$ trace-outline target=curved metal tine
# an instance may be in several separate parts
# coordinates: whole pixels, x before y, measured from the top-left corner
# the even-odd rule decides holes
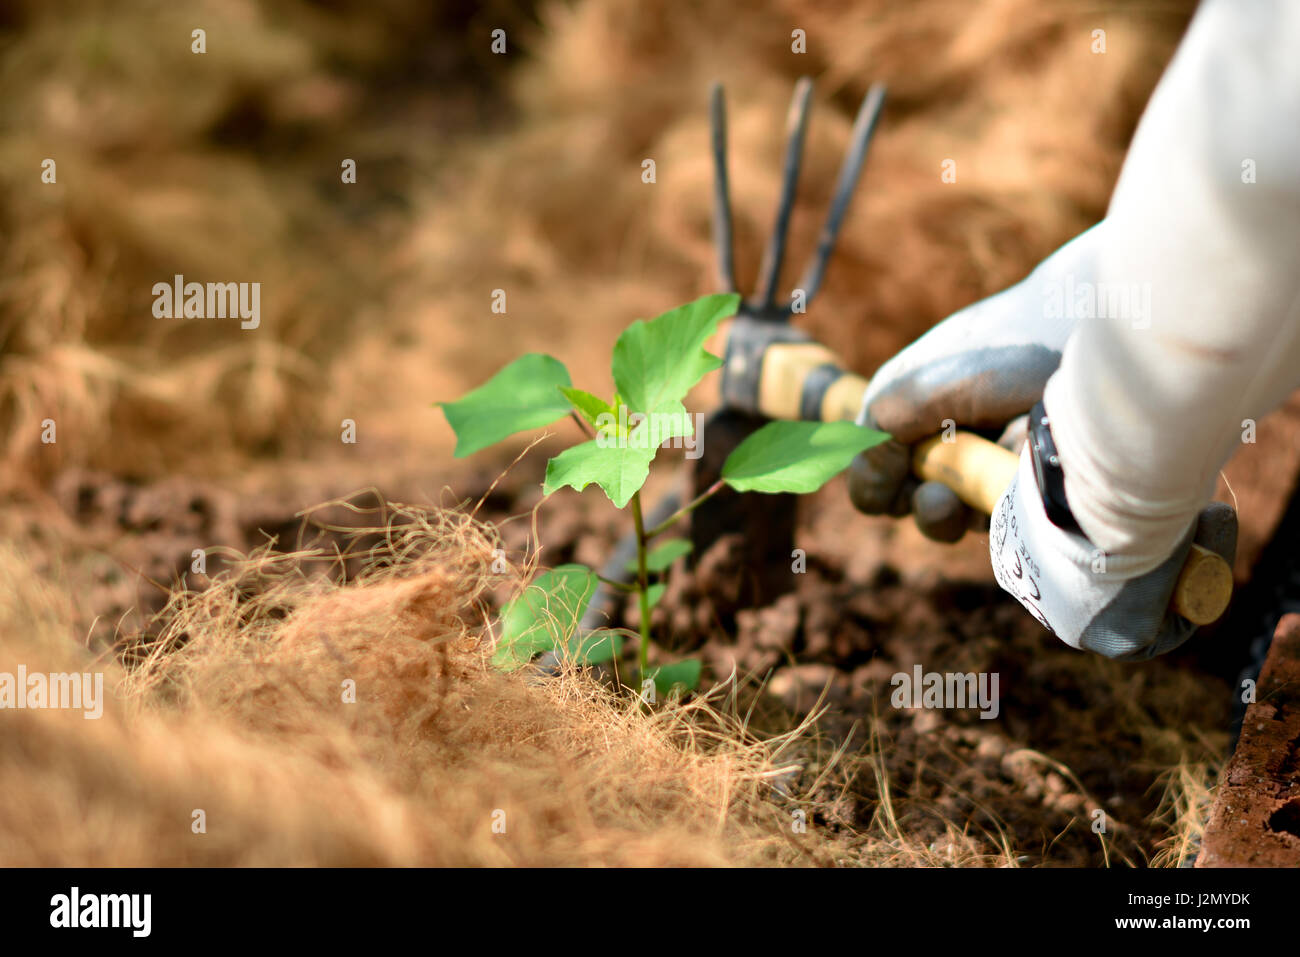
[[[790,217],[796,194],[812,86],[811,78],[803,77],[797,82],[787,121],[787,137],[782,188],[772,233],[762,259],[756,296],[759,313],[768,316],[773,312],[774,299],[784,256]],[[778,309],[778,316],[783,317],[789,313]]]
[[[873,84],[864,98],[855,121],[849,150],[841,167],[827,219],[818,240],[818,245],[798,288],[802,289],[805,295],[805,305],[809,304],[819,289],[842,222],[855,189],[865,157],[885,100],[886,88],[883,84]]]
[[[714,205],[713,228],[715,245],[717,249],[719,277],[726,292],[734,292],[737,288],[734,270],[734,252],[727,166],[726,112],[723,88],[720,83],[714,83],[711,93],[710,123],[714,168]]]

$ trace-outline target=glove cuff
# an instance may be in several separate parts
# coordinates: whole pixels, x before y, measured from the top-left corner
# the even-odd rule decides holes
[[[1026,443],[1014,478],[1000,499],[992,517],[989,542],[991,563],[998,583],[1053,633],[1070,645],[1079,649],[1081,637],[1088,624],[1109,604],[1127,580],[1121,569],[1112,568],[1107,556],[1080,533],[1061,528],[1049,521],[1035,478],[1032,453]]]

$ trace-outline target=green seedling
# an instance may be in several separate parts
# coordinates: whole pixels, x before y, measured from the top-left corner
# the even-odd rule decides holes
[[[657,451],[665,442],[694,435],[694,425],[682,401],[703,376],[721,367],[721,359],[703,349],[722,321],[738,311],[738,294],[708,295],[650,320],[636,320],[620,335],[614,347],[611,366],[616,392],[609,401],[574,387],[565,365],[548,354],[525,354],[456,402],[439,403],[457,438],[455,457],[464,457],[522,431],[540,428],[571,414],[590,435],[589,440],[567,449],[548,461],[543,492],[548,495],[567,485],[579,491],[597,484],[617,509],[630,508],[638,552],[628,569],[636,576],[632,583],[605,580],[583,565],[569,564],[541,573],[503,611],[494,664],[508,670],[523,667],[537,654],[555,649],[579,664],[599,663],[620,655],[624,636],[616,629],[600,629],[581,635],[579,623],[600,581],[636,595],[640,612],[638,653],[639,679],[653,679],[658,692],[667,696],[674,688],[697,688],[701,663],[690,660],[650,667],[650,610],[663,595],[670,566],[690,553],[690,543],[678,537],[651,544],[725,485],[742,492],[811,493],[848,466],[855,455],[888,439],[888,435],[847,422],[772,421],[744,440],[725,461],[720,480],[656,527],[645,528],[640,494]]]

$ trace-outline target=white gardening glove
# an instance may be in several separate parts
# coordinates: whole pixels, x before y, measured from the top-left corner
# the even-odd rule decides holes
[[[894,441],[877,446],[855,459],[849,471],[849,493],[855,507],[868,514],[903,515],[912,512],[921,531],[935,540],[950,542],[960,538],[970,522],[970,513],[951,490],[938,482],[919,483],[911,474],[911,445],[953,426],[1003,433],[1002,443],[1014,451],[1023,435],[1022,423],[1012,423],[1042,397],[1045,384],[1060,364],[1062,349],[1078,321],[1064,301],[1076,284],[1093,281],[1097,255],[1106,225],[1103,221],[1065,245],[1017,285],[955,313],[884,364],[869,383],[857,422],[890,433]]]
[[[939,541],[956,541],[970,524],[970,512],[945,485],[912,478],[910,445],[952,426],[1002,432],[1001,444],[1018,451],[1023,447],[1023,416],[1042,396],[1079,321],[1066,303],[1074,289],[1096,281],[1096,259],[1107,228],[1105,220],[1061,248],[1018,285],[955,313],[881,367],[868,386],[857,422],[890,432],[894,439],[856,458],[849,471],[849,494],[856,508],[870,514],[913,514],[922,532]],[[1233,562],[1237,519],[1232,508],[1218,503],[1187,519],[1187,530],[1168,557],[1153,568],[1149,559],[1140,568],[1122,555],[1104,555],[1081,534],[1064,531],[1048,521],[1033,475],[1022,454],[1021,469],[998,503],[989,544],[997,581],[1067,644],[1111,657],[1141,659],[1170,650],[1189,638],[1196,626],[1167,610],[1173,587],[1193,539]]]
[[[1236,510],[1218,501],[1205,508],[1171,555],[1154,570],[1134,576],[1131,562],[1120,556],[1108,556],[1081,534],[1057,527],[1048,519],[1036,482],[1028,445],[1023,448],[1017,473],[997,504],[991,523],[989,543],[991,561],[998,583],[1067,645],[1124,660],[1140,660],[1164,653],[1187,641],[1197,626],[1169,610],[1174,586],[1193,541],[1221,555],[1231,567],[1235,554],[1237,531]]]

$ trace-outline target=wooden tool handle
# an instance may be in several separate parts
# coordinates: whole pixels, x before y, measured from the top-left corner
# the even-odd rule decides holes
[[[771,419],[826,421],[853,420],[856,416],[868,382],[863,378],[840,368],[833,353],[826,347],[816,342],[779,343],[768,347],[763,354],[759,376],[755,382],[757,389],[757,411]]]
[[[986,514],[992,513],[1000,496],[1010,483],[1019,465],[1019,455],[975,434],[958,431],[947,438],[936,436],[914,447],[912,463],[914,473],[923,480],[940,482],[953,490],[964,503]],[[1221,556],[1194,543],[1177,579],[1171,604],[1175,612],[1197,625],[1205,625],[1217,620],[1227,608],[1233,589],[1232,570]]]

